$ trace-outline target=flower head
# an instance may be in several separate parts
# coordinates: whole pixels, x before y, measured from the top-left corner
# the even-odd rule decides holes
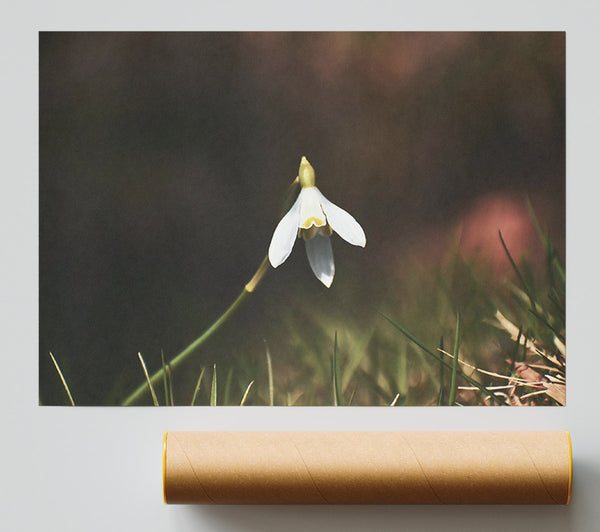
[[[298,178],[302,188],[294,204],[281,220],[275,230],[269,248],[269,260],[274,269],[289,257],[297,237],[305,240],[306,252],[311,267],[315,275],[328,288],[333,281],[335,268],[330,238],[332,232],[336,232],[345,240],[353,245],[364,247],[366,243],[366,236],[361,226],[349,213],[327,200],[315,185],[315,171],[303,155],[299,169]]]

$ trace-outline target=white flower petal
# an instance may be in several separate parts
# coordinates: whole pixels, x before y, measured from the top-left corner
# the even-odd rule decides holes
[[[318,227],[322,227],[326,225],[326,216],[321,206],[321,195],[315,187],[302,188],[302,198],[300,208],[300,216],[299,223],[301,228],[308,229],[313,226]]]
[[[269,248],[269,260],[272,266],[276,268],[286,260],[290,254],[292,250],[297,237],[299,223],[299,219],[302,190],[297,199],[291,208],[280,221],[275,230]]]
[[[366,245],[366,236],[360,224],[346,211],[327,200],[323,194],[318,191],[320,197],[321,205],[326,216],[328,223],[336,233],[350,244],[363,247]]]
[[[333,281],[335,270],[333,255],[330,238],[320,235],[318,235],[313,238],[306,241],[306,252],[311,267],[315,275],[326,287],[330,287]]]

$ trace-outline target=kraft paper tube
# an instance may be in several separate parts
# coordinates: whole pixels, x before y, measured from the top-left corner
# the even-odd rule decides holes
[[[566,432],[169,432],[164,435],[163,474],[165,503],[218,504],[568,504],[570,499],[572,470],[570,435]]]

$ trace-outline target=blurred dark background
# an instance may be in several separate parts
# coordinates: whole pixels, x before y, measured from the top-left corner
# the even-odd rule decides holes
[[[500,276],[507,265],[496,235],[500,227],[515,255],[540,252],[524,198],[528,197],[564,257],[565,213],[565,33],[40,33],[40,403],[64,404],[66,397],[47,353],[51,350],[61,366],[78,404],[117,404],[143,380],[136,353],[141,350],[151,371],[160,368],[160,353],[171,359],[220,315],[247,282],[266,253],[284,193],[305,154],[314,167],[321,192],[355,216],[367,233],[366,249],[355,248],[334,237],[336,277],[329,291],[312,276],[300,241],[286,263],[268,275],[252,299],[193,359],[174,374],[175,383],[192,389],[200,366],[246,359],[263,348],[264,337],[272,343],[273,356],[287,348],[281,332],[281,320],[311,308],[334,313],[341,309],[357,320],[365,308],[376,308],[405,270],[406,261],[433,262],[444,253],[448,235],[458,235],[462,254],[487,261]]]

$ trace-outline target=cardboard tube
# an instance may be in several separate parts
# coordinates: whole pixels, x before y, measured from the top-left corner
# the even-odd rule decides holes
[[[572,468],[570,436],[567,432],[169,432],[164,435],[163,480],[165,503],[218,504],[568,504],[570,499]]]

